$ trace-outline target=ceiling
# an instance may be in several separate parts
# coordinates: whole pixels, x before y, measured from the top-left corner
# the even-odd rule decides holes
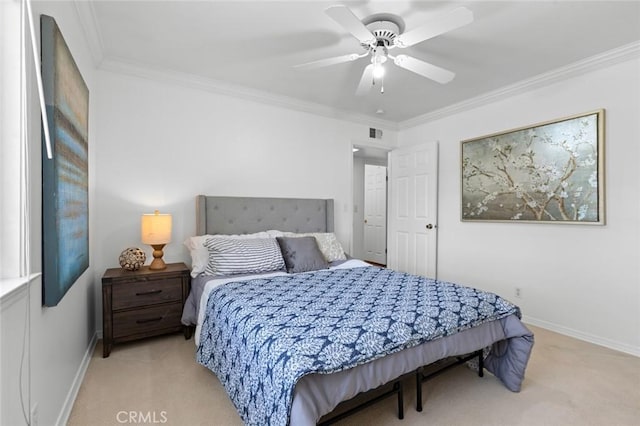
[[[399,123],[446,107],[640,40],[640,1],[334,1],[94,1],[81,6],[93,25],[86,33],[92,34],[94,55],[100,64],[112,67],[116,64],[184,76],[189,75],[218,87],[260,94],[269,99],[287,100],[292,105],[317,105],[331,111]],[[392,13],[402,17],[407,31],[459,6],[465,6],[474,13],[474,21],[470,24],[405,49],[401,52],[456,72],[455,80],[443,85],[394,66],[387,67],[384,95],[374,88],[365,96],[354,95],[363,69],[369,62],[368,58],[312,70],[293,69],[294,65],[341,55],[363,52],[357,39],[348,33],[323,11],[334,4],[347,4],[360,20],[374,13]]]

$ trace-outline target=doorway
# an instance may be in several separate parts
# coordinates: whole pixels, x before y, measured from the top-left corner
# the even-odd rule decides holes
[[[353,215],[351,253],[354,258],[365,259],[366,255],[364,246],[365,230],[364,226],[365,216],[365,164],[383,166],[387,167],[386,196],[386,266],[392,269],[437,279],[437,256],[438,168],[438,143],[434,141],[395,149],[353,144],[352,160],[353,164]]]
[[[387,265],[387,181],[388,149],[353,145],[353,239],[352,256],[363,260],[383,266]]]
[[[365,163],[364,196],[364,239],[363,243],[364,255],[363,260],[383,266],[387,265],[387,167]]]

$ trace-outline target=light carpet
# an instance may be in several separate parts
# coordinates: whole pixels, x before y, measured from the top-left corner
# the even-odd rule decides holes
[[[586,426],[640,425],[640,358],[588,343],[535,327],[530,327],[535,334],[535,343],[521,392],[512,394],[493,375],[486,373],[482,379],[465,366],[457,367],[434,379],[423,384],[424,412],[415,411],[415,381],[407,379],[404,384],[404,400],[405,420],[398,420],[396,413],[396,400],[392,397],[338,423],[342,425],[433,425],[531,425]],[[182,335],[174,334],[115,346],[109,358],[103,359],[101,343],[97,344],[67,424],[74,426],[138,424],[187,425],[243,425],[233,405],[215,375],[195,362],[194,339],[186,341]]]

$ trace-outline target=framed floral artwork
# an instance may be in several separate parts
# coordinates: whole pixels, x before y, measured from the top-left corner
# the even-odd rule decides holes
[[[461,221],[489,221],[579,224],[604,224],[604,109],[467,140],[461,142]]]

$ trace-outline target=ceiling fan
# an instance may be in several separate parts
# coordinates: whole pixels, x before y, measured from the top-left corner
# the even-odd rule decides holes
[[[444,33],[471,23],[473,19],[473,13],[465,7],[459,7],[432,20],[417,28],[404,32],[404,21],[399,16],[387,13],[375,14],[361,20],[346,6],[338,5],[326,8],[325,13],[355,37],[364,49],[363,53],[353,53],[297,65],[294,67],[300,69],[310,69],[333,65],[356,60],[369,56],[371,63],[365,67],[356,92],[357,95],[364,95],[377,80],[381,82],[384,74],[384,64],[389,58],[397,66],[442,84],[450,82],[454,77],[456,73],[404,54],[393,56],[388,52],[392,49],[409,47]],[[385,91],[381,83],[381,92]]]

